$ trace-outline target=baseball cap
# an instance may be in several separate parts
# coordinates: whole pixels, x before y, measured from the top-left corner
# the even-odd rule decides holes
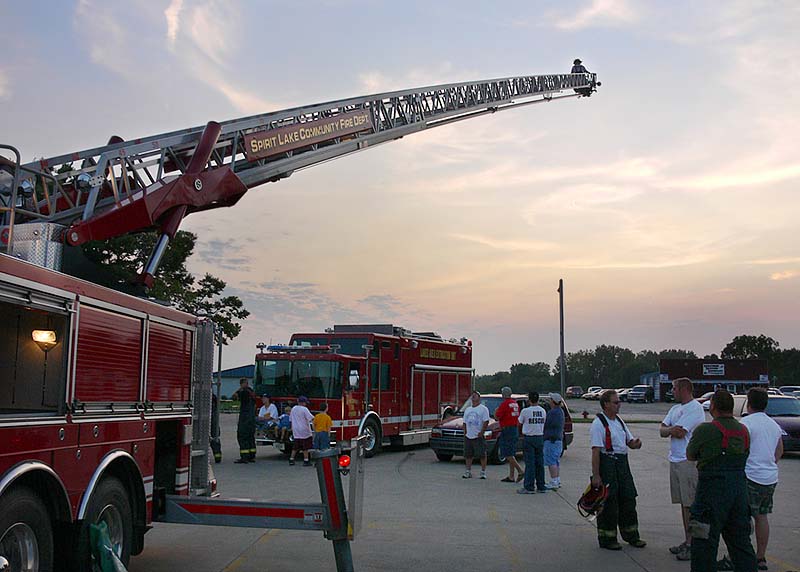
[[[550,399],[557,403],[561,403],[563,401],[562,397],[559,393],[551,392],[549,395]]]
[[[298,398],[298,402],[305,403],[309,403],[309,401],[307,397],[305,396],[299,396]]]

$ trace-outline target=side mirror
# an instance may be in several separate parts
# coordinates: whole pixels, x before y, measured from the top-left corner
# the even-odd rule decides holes
[[[356,370],[352,370],[349,375],[349,388],[352,390],[357,388],[359,383],[359,375],[357,371]]]

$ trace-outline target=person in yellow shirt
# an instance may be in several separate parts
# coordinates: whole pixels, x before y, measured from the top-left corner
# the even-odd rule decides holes
[[[320,412],[314,416],[313,423],[314,432],[313,441],[313,448],[319,450],[325,450],[330,448],[330,431],[332,427],[332,419],[327,413],[328,406],[327,403],[321,403]]]

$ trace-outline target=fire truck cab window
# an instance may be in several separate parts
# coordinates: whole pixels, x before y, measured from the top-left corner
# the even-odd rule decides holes
[[[0,415],[26,415],[57,414],[62,412],[66,400],[65,391],[66,380],[67,316],[60,313],[29,308],[6,302],[0,302]]]
[[[274,397],[296,397],[301,395],[318,398],[340,398],[342,393],[342,364],[337,361],[305,360],[262,360],[257,362],[256,368],[254,389],[257,394],[267,393]]]
[[[371,364],[370,383],[371,390],[380,390],[382,391],[390,389],[390,364],[380,364],[380,375],[378,375],[378,364],[375,363]]]

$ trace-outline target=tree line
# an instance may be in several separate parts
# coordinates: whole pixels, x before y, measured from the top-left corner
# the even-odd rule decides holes
[[[677,349],[667,349],[659,351],[645,350],[636,352],[624,347],[609,345],[599,345],[594,349],[576,351],[565,354],[567,386],[576,385],[586,388],[593,385],[609,388],[629,387],[638,384],[641,374],[658,371],[659,359],[698,359],[697,354],[693,350]],[[762,335],[738,335],[718,354],[705,355],[702,359],[767,359],[770,377],[772,385],[800,385],[800,349],[780,349],[778,342],[772,338]],[[475,376],[475,388],[482,392],[498,392],[502,386],[510,386],[515,392],[524,393],[531,391],[546,392],[560,390],[560,361],[557,357],[553,367],[544,362],[513,364],[508,371],[499,371],[493,374]]]

